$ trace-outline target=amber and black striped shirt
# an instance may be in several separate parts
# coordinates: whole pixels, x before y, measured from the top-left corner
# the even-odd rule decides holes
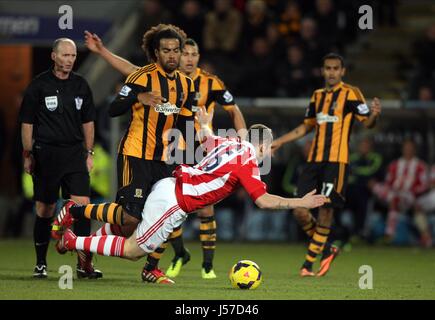
[[[112,116],[117,116],[131,109],[132,113],[130,122],[127,130],[119,146],[118,153],[148,160],[167,161],[168,137],[169,129],[175,128],[179,116],[187,117],[193,120],[192,105],[195,94],[193,82],[192,80],[177,70],[173,77],[169,77],[158,64],[151,64],[137,70],[128,76],[123,87],[112,104],[109,111]],[[137,95],[141,92],[150,92],[155,91],[168,100],[163,104],[155,107],[145,106],[137,100]]]
[[[306,111],[304,123],[315,127],[315,135],[311,147],[307,161],[310,162],[333,162],[348,163],[349,159],[349,139],[353,123],[355,118],[359,121],[363,121],[369,117],[370,111],[360,90],[356,87],[341,82],[330,90],[326,90],[325,88],[316,90],[311,98],[309,106]]]
[[[208,112],[214,109],[216,103],[220,104],[225,110],[230,110],[235,107],[235,102],[233,97],[231,93],[227,90],[224,84],[217,76],[207,72],[199,68],[197,68],[195,75],[193,78],[196,93],[195,94],[194,105],[199,107],[200,106],[205,106]],[[199,131],[199,124],[195,121],[195,129]]]

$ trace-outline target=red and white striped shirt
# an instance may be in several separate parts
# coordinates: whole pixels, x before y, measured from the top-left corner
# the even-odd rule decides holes
[[[249,142],[231,138],[223,138],[216,136],[210,136],[203,142],[202,146],[207,153],[201,162],[194,166],[181,165],[176,168],[173,174],[176,178],[176,186],[175,190],[178,203],[181,208],[188,213],[204,207],[211,204],[214,204],[224,199],[241,186],[247,191],[253,201],[262,195],[266,193],[266,185],[261,180],[258,166],[253,145]]]
[[[394,161],[389,165],[386,179],[386,183],[395,190],[402,191],[407,191],[413,193],[414,197],[422,193],[427,190],[428,184],[428,176],[427,167],[424,161],[423,161],[415,157],[410,160],[407,160],[403,158],[398,158],[400,159]]]

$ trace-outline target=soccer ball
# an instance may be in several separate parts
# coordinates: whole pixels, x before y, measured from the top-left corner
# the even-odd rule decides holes
[[[255,262],[248,260],[241,260],[234,265],[231,269],[229,273],[229,278],[231,283],[233,287],[241,289],[256,289],[260,284],[262,280],[262,273],[259,267]]]

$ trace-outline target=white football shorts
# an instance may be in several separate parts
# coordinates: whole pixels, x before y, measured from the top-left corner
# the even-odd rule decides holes
[[[143,212],[142,213],[142,220],[138,226],[136,232],[138,246],[143,250],[148,253],[155,251],[163,242],[167,240],[173,229],[181,225],[183,221],[187,218],[187,214],[179,206],[175,194],[175,178],[170,177],[161,180],[154,184],[150,193],[145,203]]]
[[[435,188],[428,193],[418,198],[417,202],[420,207],[425,211],[427,212],[435,210]]]

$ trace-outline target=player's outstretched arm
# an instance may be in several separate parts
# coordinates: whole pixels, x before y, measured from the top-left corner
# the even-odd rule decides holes
[[[288,143],[301,138],[310,132],[314,127],[305,123],[302,123],[302,124],[286,134],[280,137],[273,141],[272,146],[272,153],[273,153],[280,148],[283,144]]]
[[[89,31],[85,31],[85,45],[90,51],[95,53],[99,55],[115,69],[125,76],[127,76],[132,73],[138,70],[140,67],[133,64],[127,60],[121,57],[116,55],[109,50],[105,47],[102,41],[98,36],[98,35],[94,33],[90,33]]]
[[[228,110],[227,111],[232,119],[234,126],[234,127],[238,133],[244,132],[243,131],[243,129],[246,133],[246,123],[243,115],[240,109],[236,103],[234,106],[234,107]]]
[[[307,194],[302,198],[285,198],[271,194],[267,193],[257,198],[255,204],[259,207],[263,209],[291,209],[299,207],[302,208],[314,208],[322,206],[327,200],[326,196],[319,194],[315,194],[316,190],[313,190]]]

